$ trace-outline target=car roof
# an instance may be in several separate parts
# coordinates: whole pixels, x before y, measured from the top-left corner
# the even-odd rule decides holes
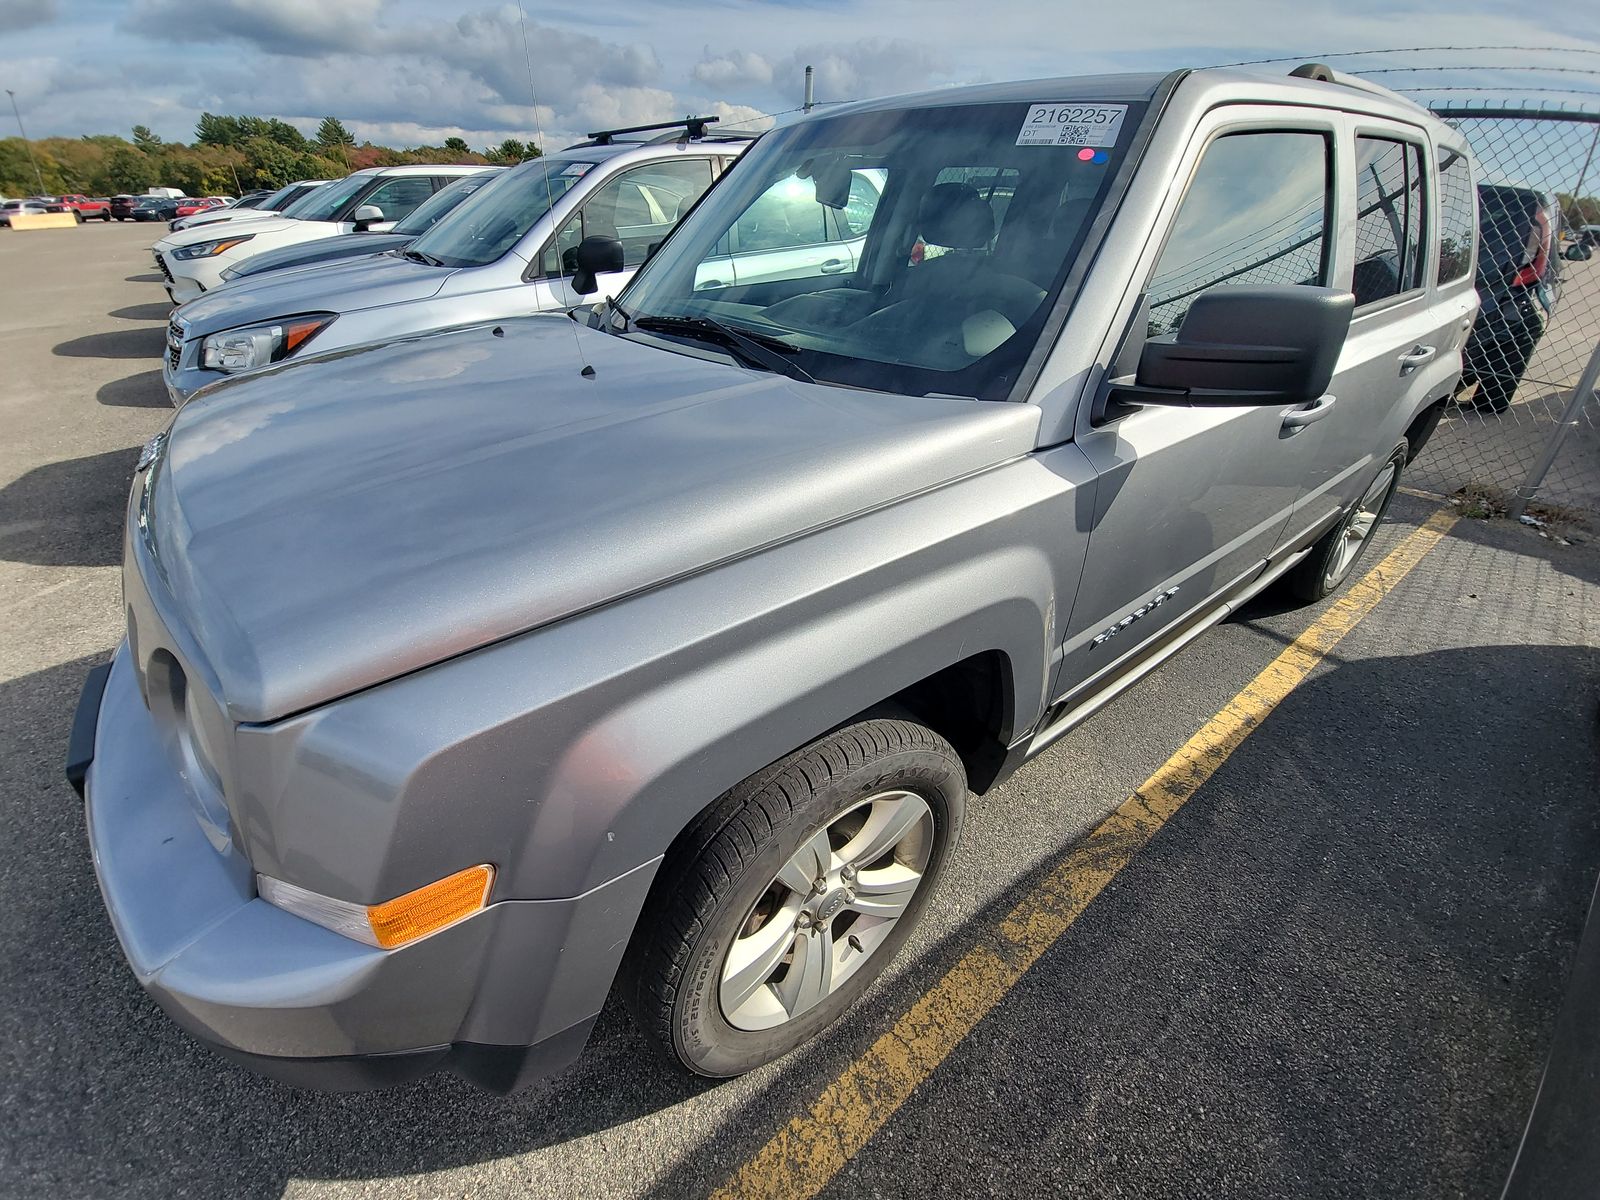
[[[1464,137],[1418,105],[1398,94],[1355,76],[1327,71],[1336,78],[1329,80],[1292,76],[1287,73],[1217,67],[1160,73],[1150,72],[1054,77],[963,86],[843,104],[810,114],[800,120],[819,120],[836,114],[1001,103],[1044,102],[1055,100],[1091,102],[1152,101],[1165,86],[1181,86],[1184,102],[1202,110],[1220,103],[1253,102],[1306,105],[1366,113],[1428,126],[1438,142],[1466,149]]]

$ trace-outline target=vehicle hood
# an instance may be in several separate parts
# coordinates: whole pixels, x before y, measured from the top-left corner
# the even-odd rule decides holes
[[[273,271],[310,266],[325,262],[379,254],[406,246],[415,239],[415,235],[405,234],[364,232],[345,234],[266,251],[251,257],[240,264],[243,279],[247,279]]]
[[[454,271],[396,257],[372,255],[316,264],[291,272],[274,272],[237,279],[180,307],[175,314],[188,339],[247,324],[308,312],[346,312],[425,299],[437,294]]]
[[[204,225],[196,225],[171,232],[158,243],[163,249],[172,248],[213,240],[219,236],[219,232]],[[250,232],[252,236],[281,232],[306,224],[289,218],[273,215],[251,223]]]
[[[179,232],[185,231],[207,225],[244,220],[261,220],[279,217],[275,210],[246,210],[224,210],[212,212],[200,212],[179,219],[182,223]]]
[[[339,352],[219,385],[178,412],[146,496],[135,490],[136,532],[178,620],[204,656],[233,720],[271,721],[785,539],[1030,451],[1039,410],[1024,404],[897,396],[816,385],[654,348],[581,327],[561,316],[535,316]],[[596,374],[580,377],[579,348]]]

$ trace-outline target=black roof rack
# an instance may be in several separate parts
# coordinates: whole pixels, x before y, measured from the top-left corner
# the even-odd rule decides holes
[[[590,140],[578,143],[569,148],[612,145],[620,135],[661,131],[668,131],[657,137],[641,140],[640,144],[665,143],[685,138],[697,140],[708,137],[707,126],[719,122],[716,116],[690,116],[680,120],[640,125],[592,132],[587,135]],[[753,132],[731,131],[710,131],[710,135],[717,140],[752,140],[758,135]]]

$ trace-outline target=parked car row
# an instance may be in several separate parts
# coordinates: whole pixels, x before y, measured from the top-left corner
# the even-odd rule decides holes
[[[750,140],[689,126],[615,131],[463,186],[467,168],[387,167],[322,185],[275,215],[171,233],[154,250],[175,299],[163,375],[180,411],[138,459],[125,524],[127,639],[86,684],[69,754],[111,923],[139,981],[185,1029],[251,1069],[309,1087],[376,1087],[446,1068],[502,1092],[561,1068],[579,1055],[615,983],[666,1056],[700,1075],[734,1076],[808,1044],[854,1008],[937,898],[967,804],[1265,588],[1311,603],[1351,579],[1402,477],[1454,392],[1476,310],[1477,178],[1462,135],[1390,91],[1311,63],[1283,79],[1229,68],[993,84],[836,106]],[[340,256],[253,274],[254,257],[315,245]]]

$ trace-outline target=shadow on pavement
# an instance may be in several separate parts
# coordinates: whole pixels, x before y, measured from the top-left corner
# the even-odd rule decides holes
[[[828,1187],[826,1195],[1438,1196],[1499,1194],[1532,1101],[1600,859],[1599,741],[1593,713],[1600,690],[1600,650],[1558,646],[1495,646],[1339,662],[1292,692]],[[701,1196],[815,1098],[847,1059],[822,1049],[765,1085],[759,1099],[720,1124],[744,1136],[701,1145],[660,1184],[660,1196]],[[917,997],[913,987],[862,1008],[868,1043]],[[1585,1128],[1600,1125],[1600,1098],[1593,1097]],[[965,836],[984,836],[981,804]],[[939,976],[937,966],[916,972],[923,988]]]
[[[163,277],[158,273],[154,272],[125,276],[125,282],[140,283],[159,283],[163,281]]]
[[[832,1184],[829,1195],[990,1194],[1299,1195],[1419,1196],[1498,1191],[1532,1094],[1600,854],[1594,782],[1600,651],[1541,646],[1480,648],[1342,662],[1288,697]],[[382,1093],[335,1096],[295,1092],[240,1072],[185,1038],[142,996],[118,954],[91,875],[79,809],[58,768],[85,659],[0,685],[0,729],[34,731],[18,752],[0,756],[0,818],[10,850],[0,861],[1,974],[13,1061],[0,1086],[13,1138],[10,1188],[48,1194],[279,1196],[290,1178],[369,1180],[490,1161],[569,1141],[691,1101],[709,1085],[670,1070],[611,1005],[583,1059],[565,1075],[504,1100],[445,1077]],[[660,1194],[704,1196],[874,1040],[1011,902],[931,950],[821,1043],[735,1087],[754,1094],[738,1111],[705,1120],[705,1140],[667,1172]],[[1016,817],[976,804],[966,836]]]
[[[99,403],[110,406],[145,408],[167,408],[171,407],[160,369],[128,376],[105,384],[97,392],[96,397]]]
[[[139,448],[133,447],[40,466],[24,474],[0,490],[0,559],[44,566],[101,566],[121,564],[121,526]]]
[[[136,321],[165,322],[175,306],[168,302],[151,303],[129,306],[110,312],[108,315],[114,318]]]
[[[64,342],[54,347],[52,353],[56,356],[73,358],[148,359],[159,361],[165,347],[165,334],[162,328],[123,329],[89,335]]]

